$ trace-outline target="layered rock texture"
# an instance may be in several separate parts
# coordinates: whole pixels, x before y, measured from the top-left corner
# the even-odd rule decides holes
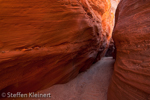
[[[111,11],[111,4],[109,0],[0,0],[0,89],[2,93],[7,91],[14,92],[18,91],[22,92],[35,91],[51,86],[57,83],[63,83],[68,81],[76,76],[79,72],[87,69],[96,59],[100,59],[105,53],[110,38],[113,25],[113,19],[114,17]]]
[[[108,93],[108,100],[150,100],[150,1],[148,0],[121,0],[116,12],[116,23],[115,28],[113,32],[113,37],[115,42],[117,54],[116,52],[116,60],[114,68],[114,71]]]

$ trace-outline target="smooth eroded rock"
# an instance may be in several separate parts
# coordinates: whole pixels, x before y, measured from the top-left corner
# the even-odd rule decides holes
[[[105,53],[107,45],[108,47],[109,38],[111,33],[113,20],[113,15],[110,10],[110,0],[105,0],[105,3],[101,0],[94,1],[92,0],[0,0],[0,88],[1,92],[15,92],[19,91],[22,92],[35,91],[46,88],[53,85],[57,83],[63,83],[68,81],[76,76],[81,71],[83,71],[90,67],[96,58],[101,58]]]
[[[114,71],[108,92],[108,100],[150,100],[150,1],[148,0],[121,0],[116,12],[116,23],[115,28],[113,32],[113,37],[115,42],[116,48],[116,60],[114,68]]]

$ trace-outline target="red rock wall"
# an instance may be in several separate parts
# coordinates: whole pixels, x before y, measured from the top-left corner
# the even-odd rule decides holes
[[[110,10],[110,2],[107,0],[97,0],[97,2],[93,0],[35,0],[0,0],[0,88],[1,92],[8,91],[12,92],[19,91],[23,92],[34,91],[48,87],[53,85],[57,83],[63,83],[68,81],[76,76],[79,72],[87,69],[93,62],[96,58],[100,58],[104,53],[106,49],[109,39],[107,34],[110,34],[112,27],[112,18]],[[108,32],[104,31],[108,30]],[[95,6],[93,5],[98,4]]]
[[[114,71],[108,92],[108,100],[150,100],[150,1],[148,0],[121,0],[121,1],[117,9],[116,16],[116,23],[115,28],[113,32],[113,36],[117,50],[115,66],[114,67]]]

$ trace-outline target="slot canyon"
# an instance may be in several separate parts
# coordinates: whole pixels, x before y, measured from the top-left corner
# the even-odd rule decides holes
[[[150,100],[150,0],[0,0],[0,99],[3,100]]]

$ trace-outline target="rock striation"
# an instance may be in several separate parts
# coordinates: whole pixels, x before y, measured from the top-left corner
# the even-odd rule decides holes
[[[113,25],[113,19],[114,17],[111,11],[111,4],[109,0],[50,0],[0,0],[0,88],[1,92],[18,92],[16,91],[24,92],[35,91],[43,89],[58,83],[64,83],[77,76],[78,73],[85,70],[96,60],[100,59],[104,55],[109,42]]]
[[[150,100],[150,1],[148,0],[121,0],[116,12],[116,22],[115,27],[113,33],[113,38],[115,42],[116,50],[116,61],[114,66],[114,70],[111,82],[109,87],[108,94],[108,100]]]

